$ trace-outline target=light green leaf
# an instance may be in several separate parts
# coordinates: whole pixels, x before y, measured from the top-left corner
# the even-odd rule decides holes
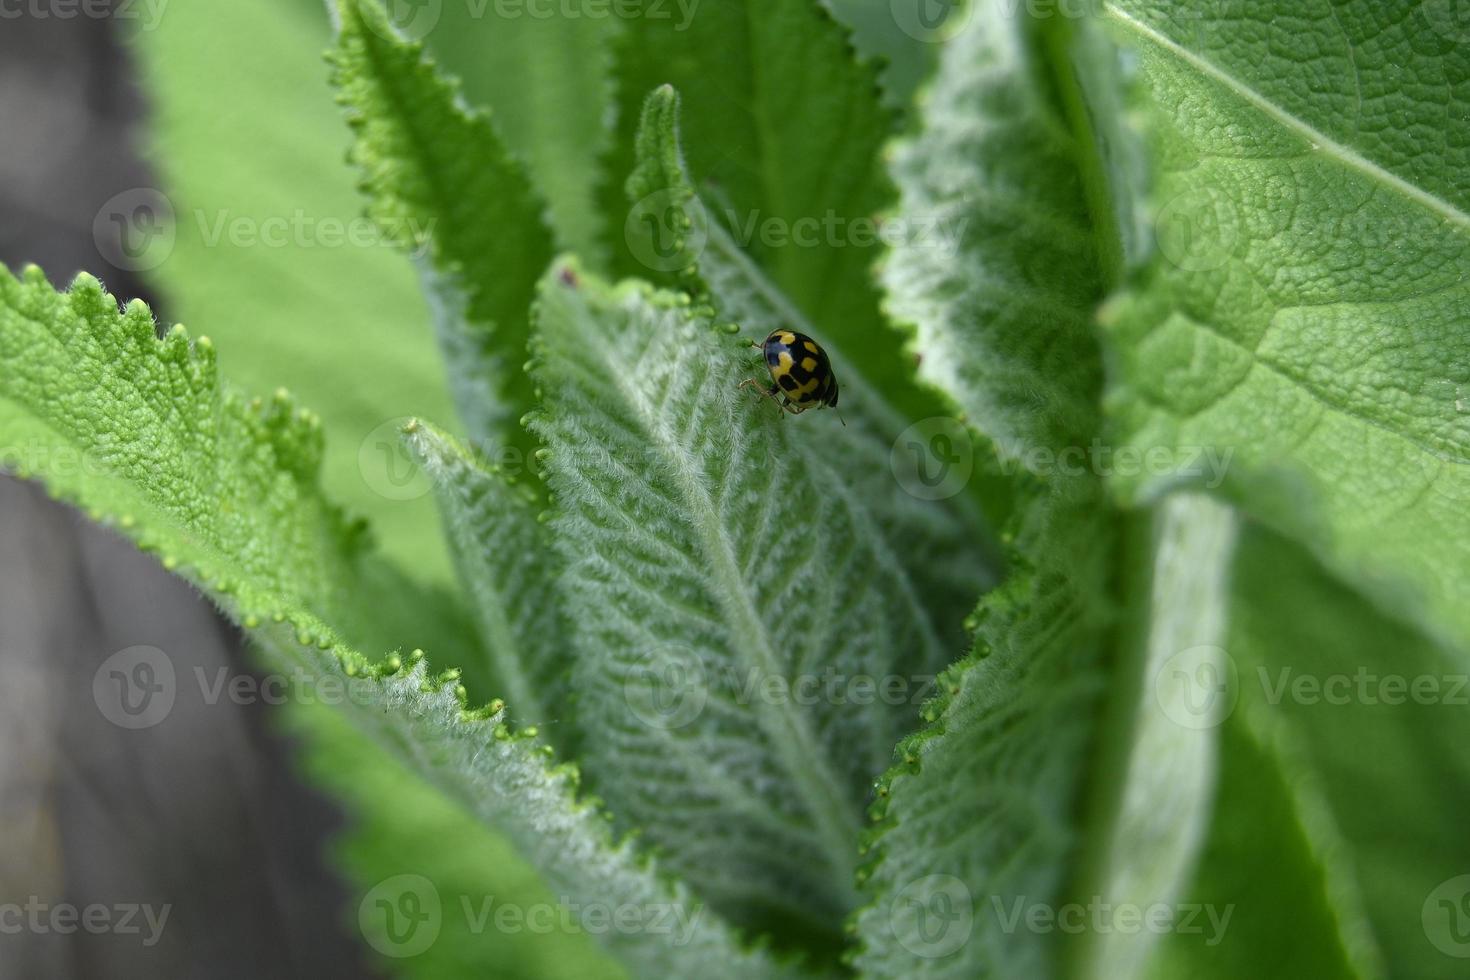
[[[1098,716],[1106,676],[1101,667],[1110,615],[1105,599],[1116,535],[1096,489],[1081,483],[1021,504],[1014,529],[1017,556],[1005,581],[981,600],[975,651],[940,677],[940,698],[925,709],[926,728],[898,745],[898,762],[880,782],[869,861],[860,877],[871,902],[855,918],[857,966],[865,977],[1051,977],[1054,953],[1045,936],[1004,925],[1018,905],[1056,903],[1079,848],[1078,808],[1084,759]]]
[[[896,664],[917,648],[944,652],[916,589],[845,474],[809,448],[841,424],[831,412],[783,420],[768,403],[736,389],[761,363],[681,296],[627,283],[611,289],[568,263],[545,281],[539,303],[536,369],[547,407],[532,423],[550,451],[546,472],[560,511],[552,523],[570,567],[564,580],[579,653],[573,675],[590,779],[628,826],[638,826],[704,899],[752,928],[801,930],[808,945],[835,931],[852,902],[857,838],[871,782],[927,692],[929,678],[905,674]]]
[[[1121,0],[1104,5],[1115,35],[1137,51],[1141,88],[1138,104],[1148,119],[1158,172],[1152,200],[1160,256],[1110,311],[1106,321],[1118,371],[1108,399],[1121,438],[1134,448],[1167,448],[1169,465],[1114,481],[1125,498],[1139,501],[1188,478],[1182,467],[1202,445],[1233,452],[1221,491],[1262,521],[1307,543],[1332,568],[1388,608],[1408,608],[1427,629],[1463,650],[1470,649],[1470,539],[1465,532],[1470,485],[1470,335],[1464,328],[1470,278],[1470,186],[1466,181],[1470,123],[1456,96],[1470,77],[1470,47],[1433,28],[1434,4],[1366,1],[1241,5],[1228,13],[1142,0]]]
[[[427,250],[424,273],[460,415],[473,437],[487,446],[511,446],[523,457],[535,448],[517,420],[533,406],[532,387],[521,366],[525,357],[534,284],[552,257],[552,240],[541,218],[543,207],[519,165],[508,156],[486,115],[467,109],[458,98],[456,86],[440,77],[423,56],[422,45],[399,38],[383,12],[371,0],[338,0],[334,80],[357,138],[352,156],[365,173],[364,186],[370,196],[369,212],[390,239],[404,247]]]
[[[634,166],[633,154],[643,101],[658,85],[671,84],[684,99],[684,145],[693,186],[709,203],[711,223],[721,225],[813,327],[818,340],[848,350],[853,367],[917,418],[930,406],[913,387],[909,360],[901,350],[901,336],[882,319],[870,269],[880,250],[877,219],[894,195],[879,158],[895,117],[881,105],[876,70],[858,59],[845,29],[815,0],[698,4],[686,23],[650,14],[658,0],[645,0],[618,39],[615,67],[617,126],[612,152],[604,167],[603,203],[619,271],[641,275],[667,268],[660,255],[630,251],[626,236],[648,210],[629,209],[621,185]],[[916,224],[907,230],[941,248],[950,229]]]
[[[954,253],[907,243],[896,246],[885,257],[881,273],[888,313],[914,331],[920,378],[944,392],[967,420],[992,440],[1006,465],[1043,470],[1063,451],[1085,452],[1095,432],[1102,365],[1092,326],[1092,313],[1104,287],[1103,262],[1081,162],[1095,151],[1080,142],[1034,54],[1039,28],[1028,17],[1010,17],[999,3],[978,2],[966,29],[946,46],[940,72],[922,96],[923,129],[894,147],[892,169],[900,190],[900,214],[930,215],[964,232]]]
[[[1111,79],[1108,51],[1082,26],[1031,18],[998,1],[975,7],[968,26],[945,49],[916,137],[898,144],[893,163],[904,209],[947,215],[967,227],[959,251],[947,256],[903,245],[892,250],[882,271],[891,309],[914,324],[922,377],[943,390],[981,432],[995,440],[1005,469],[1021,469],[1020,497],[1009,533],[1015,555],[1009,579],[980,602],[976,651],[943,678],[941,697],[925,713],[930,725],[899,746],[899,762],[882,783],[865,885],[872,902],[856,916],[857,966],[869,977],[1129,976],[1149,959],[1149,944],[1101,934],[1081,949],[1064,949],[1058,932],[1032,929],[1027,916],[1097,893],[1118,903],[1166,901],[1180,892],[1200,843],[1213,784],[1214,736],[1206,731],[1180,739],[1151,706],[1147,665],[1169,657],[1187,634],[1195,644],[1219,643],[1230,534],[1229,513],[1205,501],[1181,501],[1161,509],[1155,534],[1146,519],[1127,521],[1109,507],[1089,461],[1099,429],[1100,354],[1091,332],[1092,310],[1129,255],[1125,207],[1100,193],[1117,147],[1110,124],[1082,110],[1074,78]],[[1125,604],[1124,627],[1114,621],[1118,602]]]
[[[1132,601],[1141,603],[1146,635],[1138,639],[1128,636],[1121,642],[1142,644],[1142,656],[1118,662],[1113,682],[1116,710],[1105,721],[1110,755],[1097,758],[1094,770],[1109,775],[1094,782],[1099,803],[1093,807],[1085,869],[1073,897],[1105,896],[1110,905],[1142,908],[1179,903],[1208,828],[1217,771],[1218,748],[1213,715],[1196,716],[1192,688],[1176,682],[1180,674],[1224,676],[1228,655],[1224,649],[1228,599],[1228,577],[1236,530],[1236,517],[1227,507],[1204,496],[1180,494],[1164,499],[1156,510],[1151,578]],[[1161,937],[1154,931],[1108,928],[1087,932],[1069,962],[1068,975],[1098,979],[1141,976]]]
[[[262,0],[255,5],[178,5],[132,41],[150,103],[149,149],[173,218],[171,248],[147,254],[163,261],[149,271],[174,321],[203,324],[228,355],[226,367],[235,381],[260,392],[283,386],[318,409],[327,437],[322,479],[332,498],[368,517],[384,551],[419,576],[449,585],[452,570],[431,500],[421,481],[395,482],[383,463],[405,471],[409,460],[395,452],[396,430],[408,416],[450,418],[451,405],[426,312],[411,270],[364,217],[343,155],[350,141],[324,83],[321,53],[332,35],[323,4],[299,0]],[[167,215],[162,215],[159,246],[170,243]]]
[[[914,664],[936,672],[954,660],[963,646],[961,624],[979,592],[994,581],[981,556],[999,551],[970,493],[961,493],[968,478],[975,477],[974,449],[964,428],[934,417],[912,428],[884,392],[868,384],[841,346],[825,345],[841,388],[842,426],[809,447],[833,468],[847,472],[853,493],[877,515],[876,525],[916,583],[939,633],[953,647],[936,651],[942,659]],[[653,201],[685,219],[677,222],[667,242],[676,269],[660,277],[712,305],[719,319],[732,321],[752,340],[781,327],[812,334],[816,329],[719,224],[704,220],[705,206],[696,194],[685,171],[679,133],[679,98],[671,86],[662,86],[647,98],[637,140],[637,165],[627,184],[631,201]],[[930,470],[927,484],[913,467],[912,443],[924,444],[937,435],[951,441],[953,455],[946,470]],[[989,496],[999,495],[989,480],[973,480]],[[698,254],[689,246],[698,240]]]
[[[1146,976],[1164,980],[1184,976],[1208,980],[1263,975],[1345,978],[1378,976],[1376,952],[1354,905],[1356,901],[1341,894],[1355,889],[1332,880],[1341,871],[1343,842],[1332,826],[1319,818],[1309,769],[1292,764],[1279,732],[1255,731],[1243,712],[1236,713],[1221,727],[1219,784],[1214,817],[1199,866],[1182,897],[1193,922],[1164,935]]]
[[[423,39],[445,68],[463,81],[465,95],[472,104],[490,107],[506,145],[524,162],[549,209],[559,247],[602,260],[604,230],[594,197],[599,155],[605,152],[610,136],[611,41],[622,20],[594,4],[571,6],[500,0],[467,0],[441,4],[439,19]],[[672,1],[664,8],[673,14],[676,4]]]
[[[604,816],[595,806],[575,800],[575,771],[554,764],[531,731],[513,735],[503,723],[503,705],[468,711],[457,670],[431,676],[420,651],[371,663],[326,624],[359,599],[358,570],[372,559],[361,550],[361,536],[320,493],[317,471],[321,453],[319,423],[283,396],[266,403],[248,401],[218,381],[212,345],[175,328],[159,341],[148,309],[136,302],[123,315],[95,280],[83,275],[68,294],[57,294],[34,268],[19,281],[0,268],[0,443],[27,448],[10,469],[45,480],[52,495],[72,501],[162,557],[163,563],[203,589],[283,667],[301,669],[321,684],[355,682],[344,704],[358,723],[480,817],[504,830],[543,872],[551,886],[586,907],[634,905],[645,912],[639,929],[606,931],[602,938],[636,970],[653,975],[700,973],[764,978],[784,971],[762,952],[743,953],[732,934],[682,887],[667,880],[627,842],[614,842]]]
[[[1305,957],[1308,946],[1326,947],[1319,924],[1325,915],[1281,884],[1280,852],[1264,844],[1259,835],[1270,823],[1270,813],[1242,814],[1231,805],[1258,797],[1244,786],[1271,782],[1250,761],[1264,752],[1287,782],[1315,862],[1321,869],[1312,902],[1338,921],[1345,957],[1358,974],[1447,978],[1463,975],[1464,960],[1448,954],[1464,948],[1443,908],[1432,901],[1436,888],[1470,869],[1470,846],[1455,816],[1470,807],[1470,765],[1462,749],[1470,735],[1465,670],[1458,654],[1373,608],[1316,562],[1302,547],[1258,527],[1243,536],[1234,577],[1232,622],[1226,646],[1238,674],[1238,701],[1229,719],[1259,745],[1232,774],[1228,756],[1216,827],[1227,835],[1220,861],[1206,854],[1199,885],[1238,905],[1240,937],[1232,935],[1221,965],[1200,962],[1224,977],[1229,965],[1253,959],[1260,969],[1273,962],[1271,951]],[[1227,734],[1225,748],[1241,737]]]
[[[483,643],[491,657],[496,677],[510,702],[510,713],[519,723],[544,725],[557,719],[555,711],[562,704],[571,660],[565,640],[566,626],[561,615],[554,577],[549,574],[551,540],[536,517],[540,508],[534,491],[520,483],[470,449],[424,423],[411,423],[405,434],[410,450],[434,483],[464,581],[471,596]]]

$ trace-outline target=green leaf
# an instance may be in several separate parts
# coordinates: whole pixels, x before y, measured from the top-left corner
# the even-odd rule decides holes
[[[524,161],[538,190],[547,202],[559,247],[602,260],[604,229],[594,198],[599,155],[605,152],[610,134],[611,70],[611,40],[621,23],[617,16],[598,16],[594,7],[552,7],[491,0],[467,0],[463,3],[442,3],[437,21],[424,39],[445,68],[463,80],[465,95],[472,104],[490,107],[506,145]]]
[[[1290,765],[1283,745],[1267,731],[1256,732],[1242,714],[1231,716],[1221,729],[1220,774],[1214,818],[1200,864],[1183,896],[1196,909],[1188,933],[1182,927],[1165,934],[1147,975],[1162,980],[1173,977],[1226,978],[1265,974],[1330,978],[1379,976],[1382,971],[1373,967],[1377,952],[1353,905],[1333,879],[1344,843],[1331,825],[1318,819],[1309,769]],[[1344,939],[1347,932],[1356,933],[1355,950]]]
[[[334,79],[357,137],[352,157],[364,171],[370,213],[388,237],[404,247],[427,249],[426,288],[430,294],[461,418],[477,441],[512,447],[524,456],[535,448],[517,421],[534,404],[530,382],[522,369],[535,283],[550,260],[553,242],[541,218],[543,207],[519,165],[506,152],[485,114],[467,109],[458,98],[456,86],[440,77],[424,58],[421,45],[399,38],[383,12],[369,0],[339,0]]]
[[[589,778],[628,826],[638,826],[703,898],[745,926],[803,930],[808,945],[838,927],[853,898],[852,874],[863,807],[872,781],[927,691],[928,679],[903,673],[896,663],[919,647],[930,661],[945,650],[904,567],[879,535],[875,515],[841,471],[809,448],[841,424],[831,412],[784,420],[768,404],[736,389],[761,363],[683,297],[630,282],[611,289],[569,263],[544,282],[539,307],[535,376],[546,396],[546,410],[531,423],[548,447],[547,474],[560,512],[552,524],[569,566],[564,580],[579,653],[573,674]]]
[[[936,672],[949,664],[962,647],[961,623],[973,606],[975,595],[994,581],[981,555],[998,550],[971,494],[960,494],[967,479],[974,475],[974,448],[962,427],[934,417],[911,427],[886,392],[869,385],[840,345],[826,345],[841,387],[842,427],[809,447],[834,468],[848,472],[853,493],[877,515],[876,525],[917,586],[942,638],[952,638],[953,650],[937,650],[942,659],[914,664]],[[646,99],[637,140],[637,164],[627,183],[630,200],[657,202],[655,207],[682,216],[668,242],[675,271],[660,277],[712,305],[719,319],[732,321],[754,339],[782,327],[812,334],[816,329],[722,228],[705,220],[705,206],[689,182],[680,146],[678,94],[669,86],[662,86]],[[912,466],[912,446],[938,436],[950,440],[953,456],[946,470],[931,470],[928,484]],[[982,477],[975,481],[983,498],[1000,496],[994,484]],[[689,246],[696,237],[702,245],[697,256]]]
[[[1015,531],[1016,558],[1005,581],[980,601],[975,651],[940,677],[940,697],[925,709],[926,728],[898,745],[897,762],[879,784],[876,824],[861,879],[870,902],[854,919],[860,945],[854,960],[865,977],[1050,977],[1053,952],[1043,936],[1025,931],[1006,933],[1001,926],[1018,902],[1053,903],[1060,895],[1079,844],[1077,808],[1085,750],[1094,734],[1105,678],[1101,666],[1110,611],[1105,600],[1116,535],[1096,489],[1084,484],[1020,504]]]
[[[1470,766],[1462,750],[1470,731],[1464,666],[1457,653],[1373,608],[1294,543],[1256,527],[1242,538],[1234,579],[1233,617],[1227,647],[1238,674],[1238,703],[1231,716],[1269,753],[1290,784],[1322,870],[1322,887],[1341,926],[1346,955],[1360,974],[1446,978],[1463,975],[1463,960],[1445,954],[1456,949],[1451,924],[1432,900],[1436,888],[1470,868],[1470,847],[1453,816],[1470,807]],[[1226,895],[1239,904],[1242,932],[1247,921],[1270,919],[1277,947],[1296,949],[1306,943],[1302,909],[1285,889],[1247,904],[1256,887]],[[1224,885],[1278,880],[1277,852],[1262,845],[1257,835]],[[1233,798],[1222,788],[1217,827],[1229,823]],[[1235,838],[1267,825],[1251,822]],[[1261,776],[1249,771],[1239,779],[1256,782]]]
[[[1233,452],[1221,491],[1261,521],[1306,543],[1332,568],[1388,608],[1409,610],[1426,629],[1463,650],[1470,649],[1470,540],[1464,532],[1470,489],[1470,335],[1462,328],[1470,280],[1470,188],[1466,178],[1470,119],[1454,105],[1470,74],[1470,48],[1434,28],[1435,4],[1373,2],[1248,5],[1225,13],[1131,0],[1104,5],[1116,35],[1137,50],[1141,88],[1138,104],[1147,118],[1158,172],[1152,200],[1160,256],[1108,312],[1108,332],[1117,374],[1108,398],[1120,438],[1131,447],[1167,451],[1167,465],[1115,480],[1119,493],[1139,501],[1189,478],[1183,467],[1201,445]]]
[[[1095,151],[1074,134],[1045,65],[1033,56],[1039,27],[1029,17],[1010,17],[997,3],[976,3],[967,28],[946,46],[940,72],[923,95],[921,132],[894,145],[892,169],[900,191],[900,214],[931,215],[964,231],[955,253],[903,242],[887,253],[881,271],[888,313],[913,329],[921,379],[945,392],[967,421],[993,440],[1004,464],[1040,471],[1055,461],[1055,452],[1086,452],[1096,431],[1102,364],[1092,325],[1092,312],[1105,286],[1094,214],[1089,206],[1082,162]]]
[[[326,441],[322,480],[333,498],[368,518],[384,550],[417,576],[448,584],[452,570],[426,484],[393,479],[410,465],[396,449],[398,427],[410,416],[450,418],[451,405],[426,313],[411,270],[361,215],[361,203],[342,157],[349,140],[324,86],[320,54],[331,37],[324,5],[293,0],[263,0],[259,6],[181,6],[135,37],[133,47],[151,103],[150,152],[173,218],[171,248],[157,253],[164,261],[149,271],[174,320],[209,325],[209,333],[228,354],[227,368],[236,382],[261,392],[282,385],[319,410]],[[165,214],[159,245],[170,243]]]
[[[928,405],[913,388],[908,360],[901,351],[901,337],[882,319],[869,269],[879,253],[877,218],[894,196],[879,159],[895,119],[880,103],[876,70],[858,60],[845,29],[816,1],[753,0],[747,4],[700,4],[686,24],[650,14],[658,0],[645,0],[618,39],[615,68],[617,127],[611,156],[604,166],[603,204],[620,270],[641,275],[665,267],[659,257],[630,251],[625,236],[644,211],[628,208],[619,186],[630,172],[643,99],[660,84],[673,84],[684,100],[685,149],[694,187],[711,203],[711,222],[721,225],[815,328],[818,340],[850,351],[854,368],[910,411],[922,411]],[[941,244],[949,229],[923,226],[931,240]]]
[[[1095,891],[1120,904],[1165,901],[1178,894],[1201,842],[1215,770],[1213,732],[1180,737],[1151,704],[1148,667],[1171,655],[1186,635],[1195,644],[1219,643],[1231,530],[1229,513],[1206,501],[1177,501],[1159,509],[1156,529],[1113,513],[1089,464],[1099,430],[1100,355],[1091,330],[1092,310],[1131,252],[1125,207],[1101,194],[1121,147],[1109,122],[1085,111],[1075,78],[1111,79],[1109,52],[1083,25],[1056,25],[997,2],[973,8],[968,26],[949,43],[924,103],[921,129],[892,154],[903,209],[958,218],[967,230],[957,253],[945,255],[903,245],[891,250],[882,271],[891,310],[914,325],[923,378],[941,389],[995,445],[1005,469],[1021,469],[1020,496],[1008,535],[1015,552],[1008,581],[981,600],[974,654],[946,674],[925,728],[899,746],[899,761],[882,782],[864,884],[872,902],[856,916],[857,967],[872,977],[1132,976],[1151,955],[1150,943],[1112,934],[1092,936],[1081,948],[1063,948],[1057,932],[1029,929],[1026,917],[1035,905],[1052,910]]]
[[[284,398],[251,402],[218,382],[212,345],[175,328],[159,341],[148,308],[135,301],[123,315],[91,277],[82,276],[66,295],[56,293],[35,268],[18,280],[0,267],[0,443],[24,448],[8,468],[46,481],[49,491],[124,533],[209,594],[282,667],[302,670],[321,684],[354,684],[344,703],[356,722],[481,818],[505,831],[544,873],[550,886],[586,906],[635,905],[646,913],[639,929],[606,931],[601,938],[637,971],[657,975],[715,971],[725,976],[765,977],[785,971],[762,952],[743,953],[732,934],[682,887],[667,880],[627,842],[615,842],[599,808],[575,799],[576,771],[553,763],[531,729],[514,735],[503,723],[503,705],[468,711],[457,670],[430,676],[421,650],[371,663],[326,625],[357,596],[363,537],[321,496],[317,470],[321,453],[319,422]]]
[[[566,625],[560,611],[555,581],[549,573],[551,542],[537,518],[539,508],[534,491],[473,451],[424,423],[411,423],[406,436],[410,449],[435,486],[462,577],[472,598],[482,639],[493,660],[495,678],[511,703],[511,714],[519,723],[542,724],[555,720],[555,708],[562,703],[571,659],[565,643]]]
[[[1083,867],[1072,890],[1079,903],[1101,895],[1112,905],[1142,909],[1179,903],[1208,828],[1217,772],[1218,743],[1213,724],[1196,722],[1192,689],[1173,682],[1180,673],[1222,675],[1229,656],[1219,644],[1225,639],[1230,565],[1237,522],[1232,510],[1204,495],[1170,495],[1155,509],[1151,575],[1128,590],[1136,627],[1123,633],[1118,645],[1138,644],[1143,655],[1118,659],[1113,670],[1114,711],[1104,718],[1104,749],[1095,760],[1094,799]],[[1067,964],[1068,975],[1091,978],[1140,977],[1160,938],[1154,930],[1130,930],[1119,927],[1086,932]]]

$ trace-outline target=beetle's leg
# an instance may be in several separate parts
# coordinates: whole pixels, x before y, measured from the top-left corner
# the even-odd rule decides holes
[[[759,380],[755,379],[748,379],[737,385],[737,390],[752,387],[762,395],[772,400],[779,408],[784,407],[778,397],[779,391],[776,387],[767,388],[761,384]]]

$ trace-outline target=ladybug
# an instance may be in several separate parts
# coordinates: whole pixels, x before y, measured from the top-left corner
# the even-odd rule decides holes
[[[762,343],[751,342],[751,346],[761,350],[773,384],[768,390],[755,378],[740,383],[739,388],[753,387],[793,415],[824,406],[837,407],[839,387],[826,352],[809,336],[792,330],[778,329],[771,332]]]

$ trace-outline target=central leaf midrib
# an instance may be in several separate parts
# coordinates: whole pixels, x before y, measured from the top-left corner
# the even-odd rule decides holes
[[[605,353],[618,391],[652,445],[660,452],[674,475],[702,549],[709,562],[709,575],[718,581],[717,599],[731,628],[731,638],[748,637],[756,668],[765,677],[783,676],[768,631],[752,603],[732,545],[697,474],[690,470],[685,455],[672,441],[669,433],[645,408],[644,400],[631,381],[638,376],[622,357],[622,348],[614,343]],[[782,768],[786,770],[819,829],[820,842],[837,877],[837,895],[852,896],[855,892],[853,881],[860,825],[840,782],[831,767],[827,751],[790,703],[775,704],[758,701],[755,714],[770,741]]]
[[[1285,129],[1305,140],[1316,149],[1420,206],[1432,211],[1461,229],[1470,231],[1470,216],[1449,202],[1401,177],[1347,145],[1330,137],[1210,60],[1189,50],[1169,36],[1120,9],[1115,2],[1106,2],[1103,9],[1119,25],[1171,55],[1203,76],[1220,84]]]

